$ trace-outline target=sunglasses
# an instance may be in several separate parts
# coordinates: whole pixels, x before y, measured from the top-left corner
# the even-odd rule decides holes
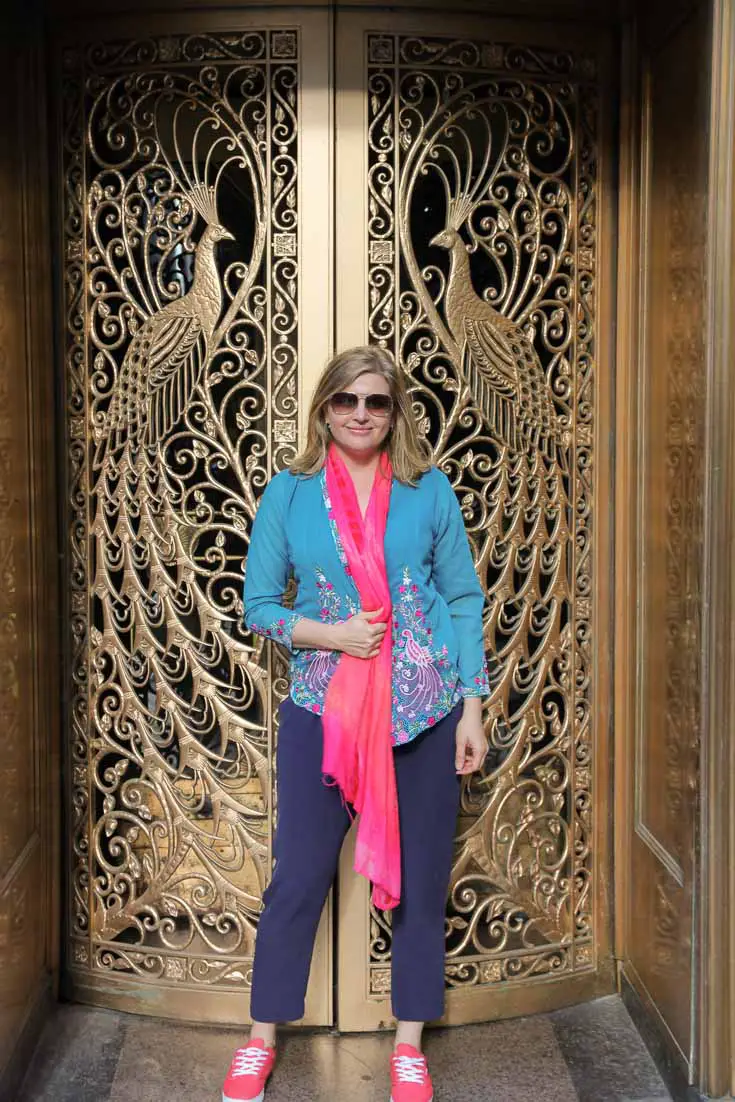
[[[333,412],[338,415],[342,416],[354,413],[358,407],[361,397],[351,392],[338,392],[329,398],[329,403]],[[364,397],[365,408],[368,413],[376,417],[388,417],[393,411],[393,400],[390,395],[382,394],[370,394]]]

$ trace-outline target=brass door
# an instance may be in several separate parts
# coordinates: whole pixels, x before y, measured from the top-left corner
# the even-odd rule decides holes
[[[610,534],[606,490],[609,473],[611,232],[607,49],[593,34],[469,18],[344,12],[337,16],[337,334],[340,347],[370,340],[392,349],[410,380],[417,414],[462,505],[488,601],[485,628],[492,691],[486,714],[491,747],[486,774],[464,785],[446,925],[447,1022],[530,1012],[612,988],[606,880],[608,875]],[[338,1023],[344,1029],[377,1028],[390,1018],[390,922],[369,905],[366,885],[343,876],[339,910]]]
[[[257,916],[272,857],[274,708],[286,690],[284,656],[241,630],[241,581],[251,520],[263,485],[294,455],[311,385],[332,347],[373,340],[391,347],[410,378],[422,424],[459,493],[488,598],[486,630],[493,688],[487,714],[492,747],[487,774],[465,787],[447,924],[448,1021],[470,1020],[530,1011],[610,990],[608,881],[609,477],[611,238],[607,47],[593,35],[485,20],[365,13],[281,11],[148,17],[77,31],[59,53],[60,210],[65,276],[70,615],[68,981],[76,998],[194,1020],[244,1021]],[[336,1022],[344,1029],[375,1028],[389,1019],[390,924],[369,909],[366,886],[351,876],[347,851],[340,872]],[[305,1021],[333,1021],[331,911],[320,928]],[[506,362],[487,362],[486,345],[499,325],[512,352]],[[463,309],[444,308],[451,290]]]
[[[107,21],[102,32],[77,27],[60,51],[62,174],[59,183],[65,279],[70,615],[68,980],[72,995],[83,1000],[194,1020],[243,1021],[247,1016],[253,946],[261,898],[272,862],[274,713],[287,688],[283,655],[242,630],[242,580],[250,525],[264,484],[295,455],[306,386],[302,364],[317,369],[330,352],[328,21],[326,15],[282,12]],[[318,936],[306,1022],[331,1022],[331,964],[329,914]]]

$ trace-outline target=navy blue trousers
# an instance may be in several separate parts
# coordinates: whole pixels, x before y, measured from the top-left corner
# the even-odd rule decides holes
[[[266,891],[257,935],[252,986],[251,1017],[260,1022],[296,1021],[304,1015],[304,1002],[315,936],[323,906],[336,872],[340,851],[351,820],[337,787],[324,785],[322,773],[322,719],[287,700],[281,707],[277,759],[278,820],[274,847],[275,863],[273,877]],[[462,710],[459,705],[450,715],[411,742],[394,750],[401,836],[402,886],[401,903],[392,913],[392,1010],[398,1020],[427,1021],[442,1017],[444,1006],[445,913],[459,798],[459,779],[455,771],[455,731]]]

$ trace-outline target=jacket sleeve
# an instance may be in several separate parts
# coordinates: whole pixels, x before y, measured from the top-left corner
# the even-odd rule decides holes
[[[436,471],[435,475],[437,487],[435,500],[433,574],[437,590],[448,606],[458,640],[460,688],[463,696],[487,696],[490,691],[484,647],[482,614],[485,598],[476,573],[462,514],[454,491],[449,481],[443,473]]]
[[[277,476],[268,486],[262,496],[253,525],[245,571],[244,598],[244,619],[246,627],[258,634],[276,641],[293,650],[292,637],[293,627],[302,617],[283,605],[283,598],[291,573],[286,532],[286,507],[288,499],[288,480]]]

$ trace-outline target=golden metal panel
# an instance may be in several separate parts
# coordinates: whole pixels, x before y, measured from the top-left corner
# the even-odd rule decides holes
[[[271,861],[275,708],[287,689],[283,654],[243,630],[241,586],[250,526],[261,490],[296,452],[303,383],[300,363],[322,363],[329,351],[329,311],[312,309],[329,294],[329,257],[323,250],[306,254],[329,219],[329,175],[322,155],[328,130],[327,16],[280,13],[273,17],[235,15],[224,24],[200,18],[170,34],[153,22],[136,38],[107,24],[105,39],[76,39],[62,51],[63,203],[70,526],[71,701],[69,747],[72,840],[69,912],[70,989],[91,1000],[198,1020],[244,1021],[257,920]],[[328,914],[321,927],[305,1020],[322,1024],[332,1020]]]
[[[55,982],[57,951],[57,736],[56,620],[53,478],[53,397],[48,375],[50,356],[50,280],[47,243],[47,196],[44,189],[45,164],[44,85],[41,69],[41,52],[30,13],[10,31],[0,16],[0,97],[4,106],[0,122],[0,733],[0,1094],[10,1098],[22,1069],[17,1063],[31,1047]],[[27,146],[27,134],[34,134],[34,146]]]
[[[706,372],[705,368],[708,157],[706,36],[704,16],[694,15],[644,57],[639,159],[641,170],[639,223],[629,207],[625,228],[634,237],[628,259],[640,272],[639,303],[627,303],[626,326],[639,333],[638,348],[629,347],[637,377],[623,394],[620,431],[630,433],[631,413],[636,427],[620,489],[633,500],[626,524],[628,540],[636,541],[633,595],[637,608],[628,632],[629,659],[635,654],[636,672],[632,709],[633,739],[619,741],[619,754],[633,753],[621,777],[630,792],[616,807],[629,824],[620,826],[623,919],[619,936],[625,971],[671,1038],[690,1074],[693,1068],[694,924],[701,713],[704,499],[706,455]],[[626,719],[618,712],[621,733]]]
[[[447,924],[448,1020],[476,1018],[565,1000],[565,983],[590,972],[603,985],[611,982],[604,886],[609,858],[604,813],[607,789],[609,529],[595,504],[610,475],[600,444],[608,432],[610,373],[598,377],[598,359],[608,369],[610,239],[601,194],[602,101],[607,79],[604,49],[591,37],[534,27],[532,46],[516,26],[453,20],[451,36],[440,20],[416,20],[339,14],[337,25],[337,209],[338,344],[368,340],[391,347],[410,378],[417,414],[461,500],[488,599],[485,627],[492,688],[486,719],[492,750],[487,772],[464,786]],[[340,894],[340,982],[339,1023],[344,1029],[386,1025],[390,972],[390,922],[369,906],[363,886],[348,882]]]

